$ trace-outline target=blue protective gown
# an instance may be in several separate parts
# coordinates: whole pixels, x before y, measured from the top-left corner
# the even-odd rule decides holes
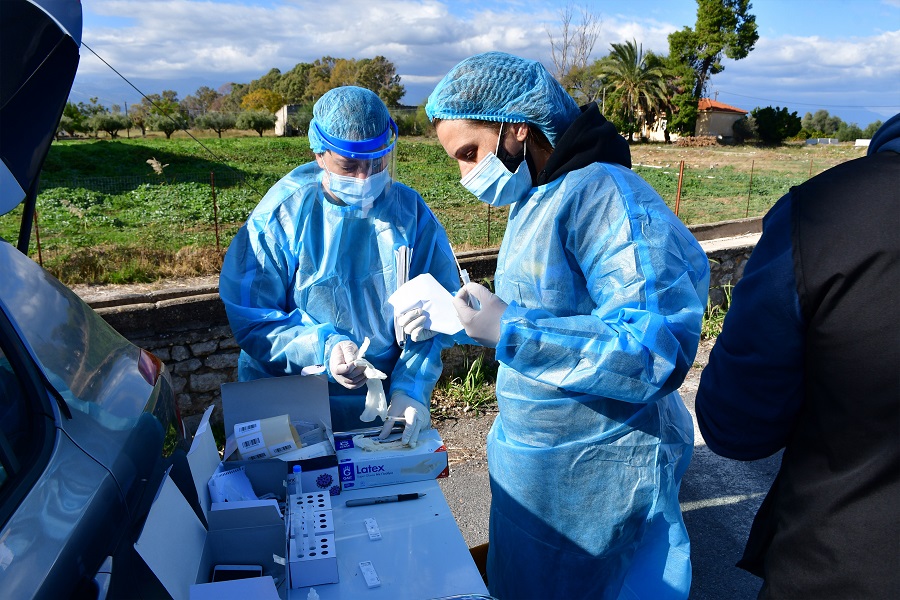
[[[533,189],[528,197],[512,206],[495,276],[496,293],[510,305],[503,315],[496,356],[500,363],[497,384],[499,414],[489,434],[487,446],[492,495],[488,576],[490,592],[499,599],[560,598],[686,598],[691,584],[689,542],[678,502],[679,483],[693,452],[693,424],[677,390],[695,357],[709,284],[709,261],[695,239],[646,182],[624,166],[595,162]]]
[[[409,249],[409,279],[428,271],[451,293],[459,288],[458,270],[444,230],[419,194],[405,185],[393,182],[386,195],[376,200],[366,214],[354,207],[341,207],[325,200],[321,184],[322,170],[313,161],[292,171],[271,188],[230,244],[220,276],[220,292],[235,339],[240,346],[239,379],[243,381],[269,376],[299,374],[303,366],[327,365],[333,346],[347,338],[361,345],[366,336],[371,340],[365,357],[390,378],[383,383],[387,395],[399,390],[428,406],[432,390],[442,370],[441,350],[454,342],[442,334],[421,343],[407,341],[402,351],[396,340],[392,308],[386,300],[398,288],[397,249],[403,246]],[[363,412],[366,386],[351,391],[337,384],[328,373],[333,429],[339,431],[381,424],[381,420],[366,424],[357,418]]]

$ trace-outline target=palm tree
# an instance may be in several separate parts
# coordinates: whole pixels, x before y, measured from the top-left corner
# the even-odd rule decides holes
[[[612,52],[602,61],[600,71],[606,81],[622,99],[626,113],[625,117],[629,128],[629,139],[633,138],[633,132],[649,119],[654,118],[666,103],[666,77],[662,67],[650,65],[640,45],[633,40],[624,44],[611,43]]]

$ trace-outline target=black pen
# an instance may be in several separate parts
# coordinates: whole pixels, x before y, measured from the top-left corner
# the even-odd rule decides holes
[[[400,494],[388,496],[354,499],[346,500],[346,506],[350,507],[371,505],[384,503],[399,502],[417,499],[425,496],[427,494],[421,493],[411,493],[407,494]]]

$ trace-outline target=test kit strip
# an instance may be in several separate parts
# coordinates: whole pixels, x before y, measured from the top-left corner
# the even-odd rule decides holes
[[[367,518],[364,522],[366,527],[369,538],[374,541],[382,539],[382,536],[378,527],[376,520],[373,518]]]
[[[367,588],[374,588],[380,586],[381,582],[377,574],[371,561],[363,561],[359,563],[360,572],[361,571],[366,582]]]

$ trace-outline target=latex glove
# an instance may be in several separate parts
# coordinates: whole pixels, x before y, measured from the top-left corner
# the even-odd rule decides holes
[[[353,341],[345,340],[340,342],[333,347],[329,361],[329,369],[336,382],[348,389],[356,389],[362,386],[366,382],[365,369],[365,365],[356,365],[354,361],[357,359],[358,347]]]
[[[420,308],[415,308],[402,313],[397,319],[399,324],[403,329],[404,333],[410,337],[411,341],[416,342],[424,341],[436,336],[438,332],[425,328],[424,325],[429,316]]]
[[[430,428],[430,410],[421,403],[402,393],[395,393],[392,397],[388,411],[388,415],[382,430],[378,436],[379,440],[387,439],[390,435],[394,423],[400,423],[405,426],[401,437],[402,444],[415,448],[421,430]]]
[[[462,287],[452,300],[460,321],[469,337],[486,347],[495,348],[500,338],[500,324],[502,315],[509,305],[485,287],[477,283],[468,283]],[[474,298],[480,305],[480,310],[472,307]]]
[[[367,391],[364,410],[359,419],[364,422],[370,422],[379,416],[383,421],[387,415],[387,404],[383,387],[382,380],[386,379],[387,375],[379,370],[366,359],[365,354],[371,341],[367,336],[358,351],[357,357],[353,363],[354,366],[363,366]]]

